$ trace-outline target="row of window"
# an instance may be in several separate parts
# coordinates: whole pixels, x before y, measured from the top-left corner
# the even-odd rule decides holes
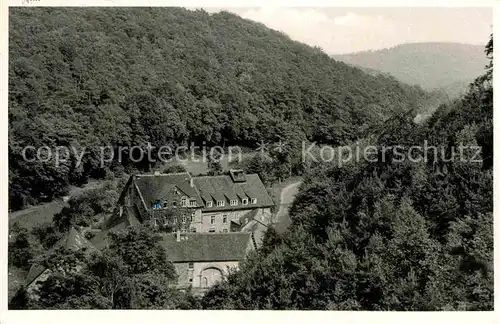
[[[197,207],[197,204],[196,199],[189,199],[189,201],[187,197],[182,197],[181,200],[181,207]],[[155,200],[157,201],[153,204],[152,209],[161,209],[162,207],[160,200]],[[216,201],[217,207],[223,207],[225,206],[225,202],[224,200]],[[238,200],[234,199],[235,200],[230,200],[230,206],[237,206],[238,204]],[[248,205],[249,203],[249,202],[248,198],[243,198],[241,202],[243,206],[244,205]],[[255,198],[250,198],[250,204],[255,204],[257,203],[257,199]],[[213,202],[211,201],[207,201],[206,206],[207,207],[213,207]],[[163,208],[168,208],[168,204],[165,200],[165,202],[163,202]],[[177,206],[177,202],[173,200],[172,205],[173,207]]]
[[[215,222],[216,216],[214,215],[213,214],[210,218],[210,224],[213,224],[211,225],[215,224]],[[227,215],[223,215],[222,219],[222,223],[226,224],[227,222]]]
[[[213,216],[210,216],[210,224],[214,225],[216,221],[216,217],[215,215],[211,215]],[[223,215],[222,218],[222,223],[225,224],[227,223],[228,217],[227,215]],[[193,222],[195,221],[195,214],[194,210],[191,214],[190,221]],[[185,224],[187,220],[187,216],[183,214],[182,219],[182,223]],[[174,219],[173,222],[176,223],[176,219]]]
[[[224,207],[225,205],[225,201],[223,200],[221,200],[216,202],[217,203],[217,207]],[[234,199],[236,200],[230,200],[230,205],[233,206],[237,206],[238,204],[238,200]],[[249,201],[248,198],[243,198],[242,201],[242,205],[248,205]],[[257,199],[255,198],[251,198],[250,202],[251,204],[255,204],[257,203]],[[213,207],[213,202],[211,201],[207,201],[206,206],[209,207]]]
[[[190,218],[190,222],[194,222],[195,220],[195,212],[194,210],[191,214]],[[187,220],[187,216],[185,215],[183,215],[181,219],[182,220],[182,224],[185,224]],[[176,223],[176,219],[174,217],[173,221],[174,225]]]
[[[189,201],[187,197],[182,197],[180,203],[181,203],[181,207],[197,207],[197,204],[196,199],[190,198]],[[161,204],[160,200],[156,200],[155,203],[153,203],[152,209],[161,209]],[[163,204],[163,208],[168,208],[168,202],[164,201]],[[172,202],[172,206],[176,207],[178,202],[174,201]]]
[[[190,232],[195,233],[197,232],[196,229],[197,228],[192,227],[190,230]],[[207,231],[210,233],[214,233],[216,231],[215,228],[212,228]],[[228,231],[227,227],[226,229],[225,227],[222,231],[223,233],[227,233]],[[182,233],[186,233],[187,231],[186,229],[182,229],[181,231]]]
[[[213,233],[215,233],[216,230],[212,228],[211,230],[210,228],[208,232]],[[227,233],[228,232],[228,228],[227,230],[226,228],[222,230],[223,233]]]
[[[195,199],[192,198],[188,201],[187,197],[182,197],[181,200],[181,206],[184,207],[196,207],[197,205],[196,199]]]
[[[210,224],[213,225],[216,223],[216,217],[217,216],[213,215],[211,216],[210,217]],[[191,214],[190,219],[190,221],[191,223],[195,221],[195,218],[196,214],[194,210]],[[182,215],[181,220],[182,224],[186,224],[188,215]],[[228,215],[223,215],[222,218],[222,222],[223,224],[227,224],[228,220]],[[171,221],[173,221],[173,225],[177,223],[177,219],[175,218]]]

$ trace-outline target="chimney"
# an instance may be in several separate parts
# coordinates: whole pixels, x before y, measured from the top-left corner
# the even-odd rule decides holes
[[[190,178],[190,186],[193,187],[194,187],[194,185],[193,178]]]
[[[231,178],[233,182],[244,182],[246,181],[246,177],[244,171],[240,169],[230,169],[229,171]]]
[[[177,228],[176,235],[176,241],[179,242],[180,242],[181,238],[180,230],[178,229]]]

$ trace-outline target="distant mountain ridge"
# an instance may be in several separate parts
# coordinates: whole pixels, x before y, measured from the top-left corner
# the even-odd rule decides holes
[[[262,142],[275,143],[284,139],[299,146],[303,140],[338,146],[365,137],[369,131],[396,113],[427,111],[434,103],[434,96],[418,87],[408,86],[391,77],[369,75],[344,63],[336,61],[319,49],[294,41],[284,34],[227,12],[210,14],[202,10],[193,11],[180,8],[15,8],[9,13],[9,207],[14,210],[65,194],[70,184],[83,184],[90,178],[102,178],[105,172],[119,172],[126,168],[149,170],[151,161],[125,158],[119,162],[100,165],[99,147],[145,147],[149,144],[157,149],[166,145],[176,147],[188,143],[256,148]],[[84,156],[79,169],[69,158],[64,168],[41,162],[29,163],[22,157],[23,148],[29,146],[69,146],[77,142],[79,147],[96,148]],[[290,156],[301,150],[288,150]]]
[[[332,55],[334,59],[366,69],[379,71],[383,74],[390,74],[406,84],[418,85],[428,90],[441,89],[453,98],[461,93],[474,78],[484,72],[484,68],[487,63],[484,53],[484,45],[477,45],[454,43],[436,42],[434,43],[410,43],[398,45],[390,48],[373,51],[364,51],[350,54]]]

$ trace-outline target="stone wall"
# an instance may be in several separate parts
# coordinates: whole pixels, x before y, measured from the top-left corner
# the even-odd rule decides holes
[[[239,220],[243,216],[253,211],[252,209],[247,209],[245,210],[226,211],[206,212],[201,212],[201,210],[197,211],[195,219],[191,224],[191,228],[194,228],[196,232],[209,232],[211,231],[217,233],[225,232],[225,230],[230,233],[231,229],[231,220]],[[259,221],[267,225],[271,221],[271,217],[270,208],[258,208],[257,214],[255,218]],[[212,216],[214,216],[215,220],[214,224],[211,223]],[[226,223],[223,222],[224,216],[226,216]],[[243,227],[248,224],[241,224]]]
[[[239,261],[217,261],[213,262],[191,262],[193,263],[186,262],[174,263],[175,268],[178,276],[178,287],[186,287],[190,285],[194,288],[207,288],[211,286],[228,274],[230,269],[238,269],[239,265]]]

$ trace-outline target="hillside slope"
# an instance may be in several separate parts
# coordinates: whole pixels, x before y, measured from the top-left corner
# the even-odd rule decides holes
[[[291,224],[283,234],[269,228],[264,238],[262,247],[239,266],[239,270],[211,288],[201,301],[206,309],[341,310],[411,311],[492,310],[494,305],[493,164],[493,44],[492,37],[485,48],[491,63],[487,72],[476,78],[466,95],[447,105],[442,105],[430,119],[421,125],[412,124],[408,114],[395,116],[387,121],[372,138],[377,154],[376,160],[364,159],[342,165],[321,163],[307,174],[290,209]],[[415,147],[422,149],[416,156],[411,152]],[[435,148],[435,155],[425,148]],[[389,150],[398,145],[402,150]]]
[[[484,56],[484,47],[480,45],[475,45],[452,43],[409,43],[382,50],[372,51],[365,51],[356,53],[332,56],[335,59],[350,64],[387,73],[406,83],[419,85],[426,89],[440,88],[453,97],[458,96],[476,76],[482,73],[487,62]]]
[[[147,141],[156,147],[168,144],[176,145],[185,143],[254,146],[261,141],[274,142],[291,134],[303,139],[338,144],[363,136],[368,129],[384,120],[393,113],[410,109],[423,110],[432,98],[420,88],[402,84],[391,77],[367,75],[360,70],[335,61],[318,49],[293,41],[283,34],[226,12],[211,15],[203,11],[192,11],[176,8],[10,8],[9,59],[9,187],[11,209],[44,200],[49,200],[65,191],[69,183],[84,183],[90,177],[102,177],[110,170],[131,166],[147,170],[151,165],[146,161],[134,162],[125,154],[120,165],[116,163],[101,166],[99,146],[146,146]],[[21,159],[22,149],[26,146],[73,146],[86,148],[83,164],[77,168],[74,155],[63,167],[54,168],[53,163],[26,162]]]

